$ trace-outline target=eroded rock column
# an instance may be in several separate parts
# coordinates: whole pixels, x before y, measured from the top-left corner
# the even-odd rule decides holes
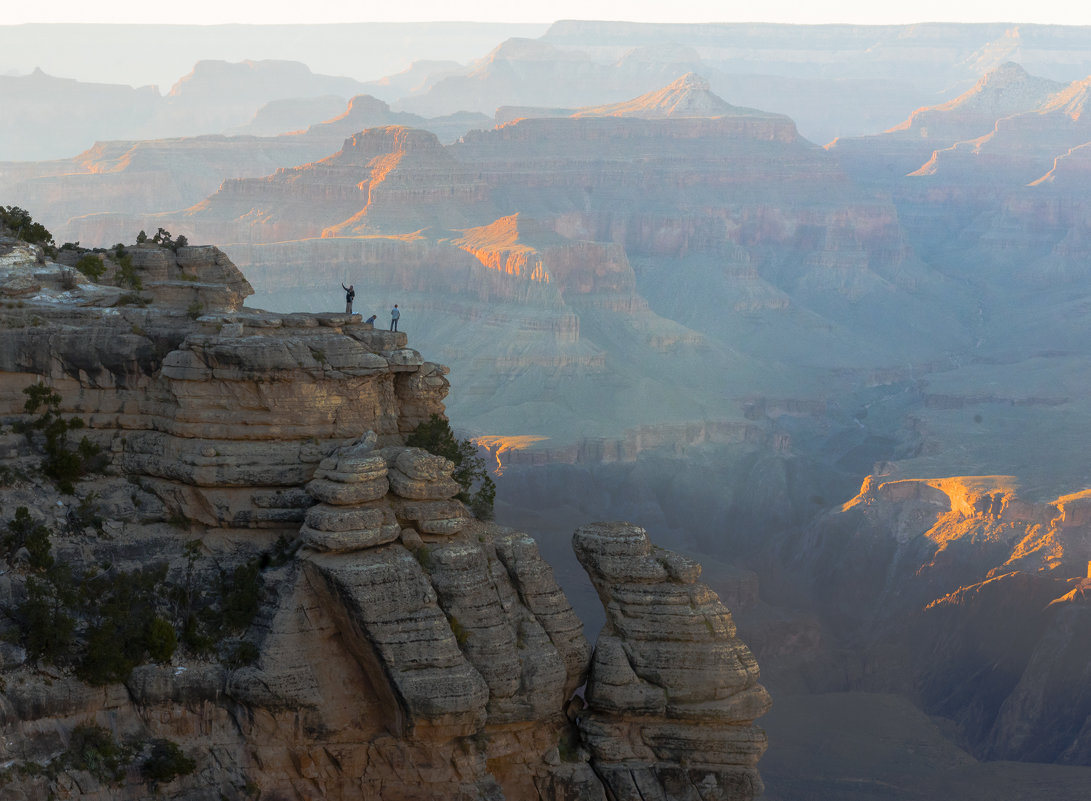
[[[720,801],[755,798],[764,789],[756,765],[766,746],[766,734],[752,723],[770,708],[770,697],[759,681],[759,668],[748,647],[738,639],[730,612],[707,586],[699,582],[700,565],[684,556],[653,546],[643,528],[627,523],[598,523],[578,528],[573,541],[575,552],[589,575],[606,609],[606,623],[595,647],[586,695],[589,706],[579,723],[582,736],[591,752],[592,765],[617,801]]]

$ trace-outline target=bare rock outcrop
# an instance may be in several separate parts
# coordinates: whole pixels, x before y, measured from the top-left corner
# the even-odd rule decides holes
[[[628,523],[597,523],[577,529],[572,542],[606,609],[608,619],[595,648],[586,694],[588,708],[580,720],[580,730],[591,751],[592,764],[616,799],[749,799],[761,794],[763,787],[755,765],[766,747],[766,736],[752,722],[770,709],[770,697],[759,682],[758,665],[747,647],[737,637],[730,613],[708,587],[698,582],[701,566],[683,555],[653,547],[644,529]]]
[[[229,684],[232,697],[250,707],[269,711],[273,719],[247,728],[249,738],[264,728],[267,739],[260,746],[265,786],[290,786],[302,798],[313,781],[322,781],[327,797],[422,798],[555,798],[603,799],[602,790],[586,762],[556,760],[556,744],[567,727],[563,705],[584,678],[590,650],[580,624],[533,541],[527,535],[474,521],[467,530],[453,537],[417,536],[377,545],[338,543],[338,550],[322,547],[305,533],[303,550],[280,584],[274,615],[259,633],[261,661],[232,674]],[[286,722],[287,709],[323,728],[340,722],[342,729],[300,738]],[[386,501],[360,505],[373,510]],[[311,766],[300,776],[298,764]]]
[[[0,415],[26,431],[0,435],[0,506],[22,509],[0,548],[0,671],[1,763],[20,766],[4,788],[14,799],[80,795],[91,801],[136,801],[157,781],[171,798],[233,797],[414,799],[599,801],[629,797],[636,786],[665,798],[749,798],[761,788],[754,766],[766,741],[750,724],[769,705],[748,650],[736,640],[729,613],[697,579],[700,566],[678,555],[653,552],[641,529],[595,525],[577,535],[577,546],[607,605],[611,622],[596,651],[590,710],[577,731],[566,713],[589,670],[592,655],[580,622],[530,536],[475,519],[462,503],[452,461],[404,443],[409,430],[443,409],[447,368],[424,360],[401,333],[376,331],[353,314],[272,314],[239,306],[248,284],[218,250],[142,248],[125,260],[144,278],[147,306],[120,306],[117,289],[79,281],[65,289],[65,269],[24,246],[0,264],[7,277],[36,285],[0,311]],[[104,471],[75,503],[43,477],[26,388],[49,388],[50,415],[79,425],[102,451]],[[135,768],[108,773],[81,763],[79,737],[87,735],[108,750],[120,741],[138,742],[141,760],[166,740],[174,744],[179,773],[161,781]],[[114,628],[138,613],[150,620],[112,645],[102,645],[108,615]],[[182,309],[190,286],[205,286],[211,314]],[[39,626],[27,617],[47,590],[58,615]],[[55,623],[60,634],[51,651],[26,633]],[[124,609],[118,598],[139,585],[142,610]]]
[[[180,516],[211,526],[297,530],[307,508],[333,492],[359,501],[362,492],[374,500],[386,494],[386,467],[382,455],[373,455],[374,483],[364,464],[319,466],[331,450],[373,430],[379,444],[400,443],[403,435],[444,407],[447,367],[424,361],[401,333],[374,330],[355,314],[275,314],[241,307],[251,288],[237,268],[217,248],[136,246],[124,250],[142,289],[129,291],[91,281],[67,265],[48,261],[34,246],[12,246],[0,264],[0,286],[20,299],[0,310],[0,414],[21,414],[27,386],[44,381],[61,395],[59,413],[81,415],[92,440],[114,452],[117,469],[139,479]],[[456,510],[416,509],[418,519],[444,520],[448,534],[456,530]],[[121,269],[112,250],[101,255],[106,271]],[[445,500],[456,494],[449,479],[432,500]],[[301,487],[316,478],[312,495]]]

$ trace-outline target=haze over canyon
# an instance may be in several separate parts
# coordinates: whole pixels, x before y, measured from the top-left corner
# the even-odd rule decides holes
[[[1091,780],[1091,472],[1082,435],[1091,425],[1091,193],[1091,129],[1084,111],[1091,82],[1091,28],[1006,24],[836,25],[561,23],[545,26],[313,26],[285,45],[274,28],[0,27],[0,207],[20,206],[53,234],[56,250],[26,240],[28,225],[0,230],[3,510],[9,528],[0,598],[13,636],[45,581],[15,509],[52,528],[53,553],[104,576],[163,564],[165,586],[222,585],[222,598],[170,595],[182,642],[177,656],[91,682],[85,658],[8,643],[1,648],[7,781],[21,797],[140,798],[149,779],[134,766],[114,784],[68,755],[80,723],[145,737],[141,760],[163,739],[196,756],[195,772],[159,782],[167,797],[314,797],[605,798],[961,799],[1082,798]],[[27,387],[41,380],[59,393],[55,415],[80,418],[109,465],[65,496],[34,470],[46,434],[28,435]],[[437,412],[476,444],[496,482],[495,524],[476,520],[458,498],[450,463],[407,445],[406,436]],[[194,57],[166,93],[141,77],[83,80],[87,43],[139,54],[170,37]],[[248,569],[260,579],[251,623],[233,630],[225,620]],[[101,518],[60,534],[80,498]],[[70,611],[76,644],[104,625]],[[26,55],[31,45],[58,51],[44,71]],[[351,283],[356,315],[338,313]],[[220,644],[199,650],[215,619]],[[384,331],[397,302],[401,333]],[[186,603],[204,628],[185,629]],[[586,681],[586,710],[569,700]]]

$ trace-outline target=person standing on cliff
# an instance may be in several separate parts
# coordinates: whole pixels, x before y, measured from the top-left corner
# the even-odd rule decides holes
[[[391,318],[390,331],[394,332],[398,331],[398,321],[400,318],[400,312],[397,304],[396,303],[391,311]]]
[[[346,292],[346,314],[352,315],[352,306],[355,295],[354,289],[354,285],[349,285],[347,288],[342,282],[342,287]]]

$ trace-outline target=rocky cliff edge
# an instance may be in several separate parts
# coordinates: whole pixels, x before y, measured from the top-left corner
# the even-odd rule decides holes
[[[132,248],[98,256],[107,270],[101,285],[30,245],[0,242],[0,499],[7,528],[0,538],[0,684],[0,786],[11,799],[259,798],[264,799],[462,799],[751,798],[762,789],[755,765],[766,744],[751,722],[769,707],[753,658],[735,638],[730,614],[698,579],[699,565],[651,546],[642,530],[601,523],[577,533],[576,548],[608,607],[610,621],[593,656],[580,623],[530,536],[475,519],[461,502],[452,462],[405,444],[405,434],[443,408],[447,371],[407,347],[406,334],[377,331],[349,314],[278,315],[242,307],[249,285],[222,253],[212,248]],[[48,458],[59,451],[81,459],[70,493],[52,479]],[[586,711],[576,692],[586,682]]]

